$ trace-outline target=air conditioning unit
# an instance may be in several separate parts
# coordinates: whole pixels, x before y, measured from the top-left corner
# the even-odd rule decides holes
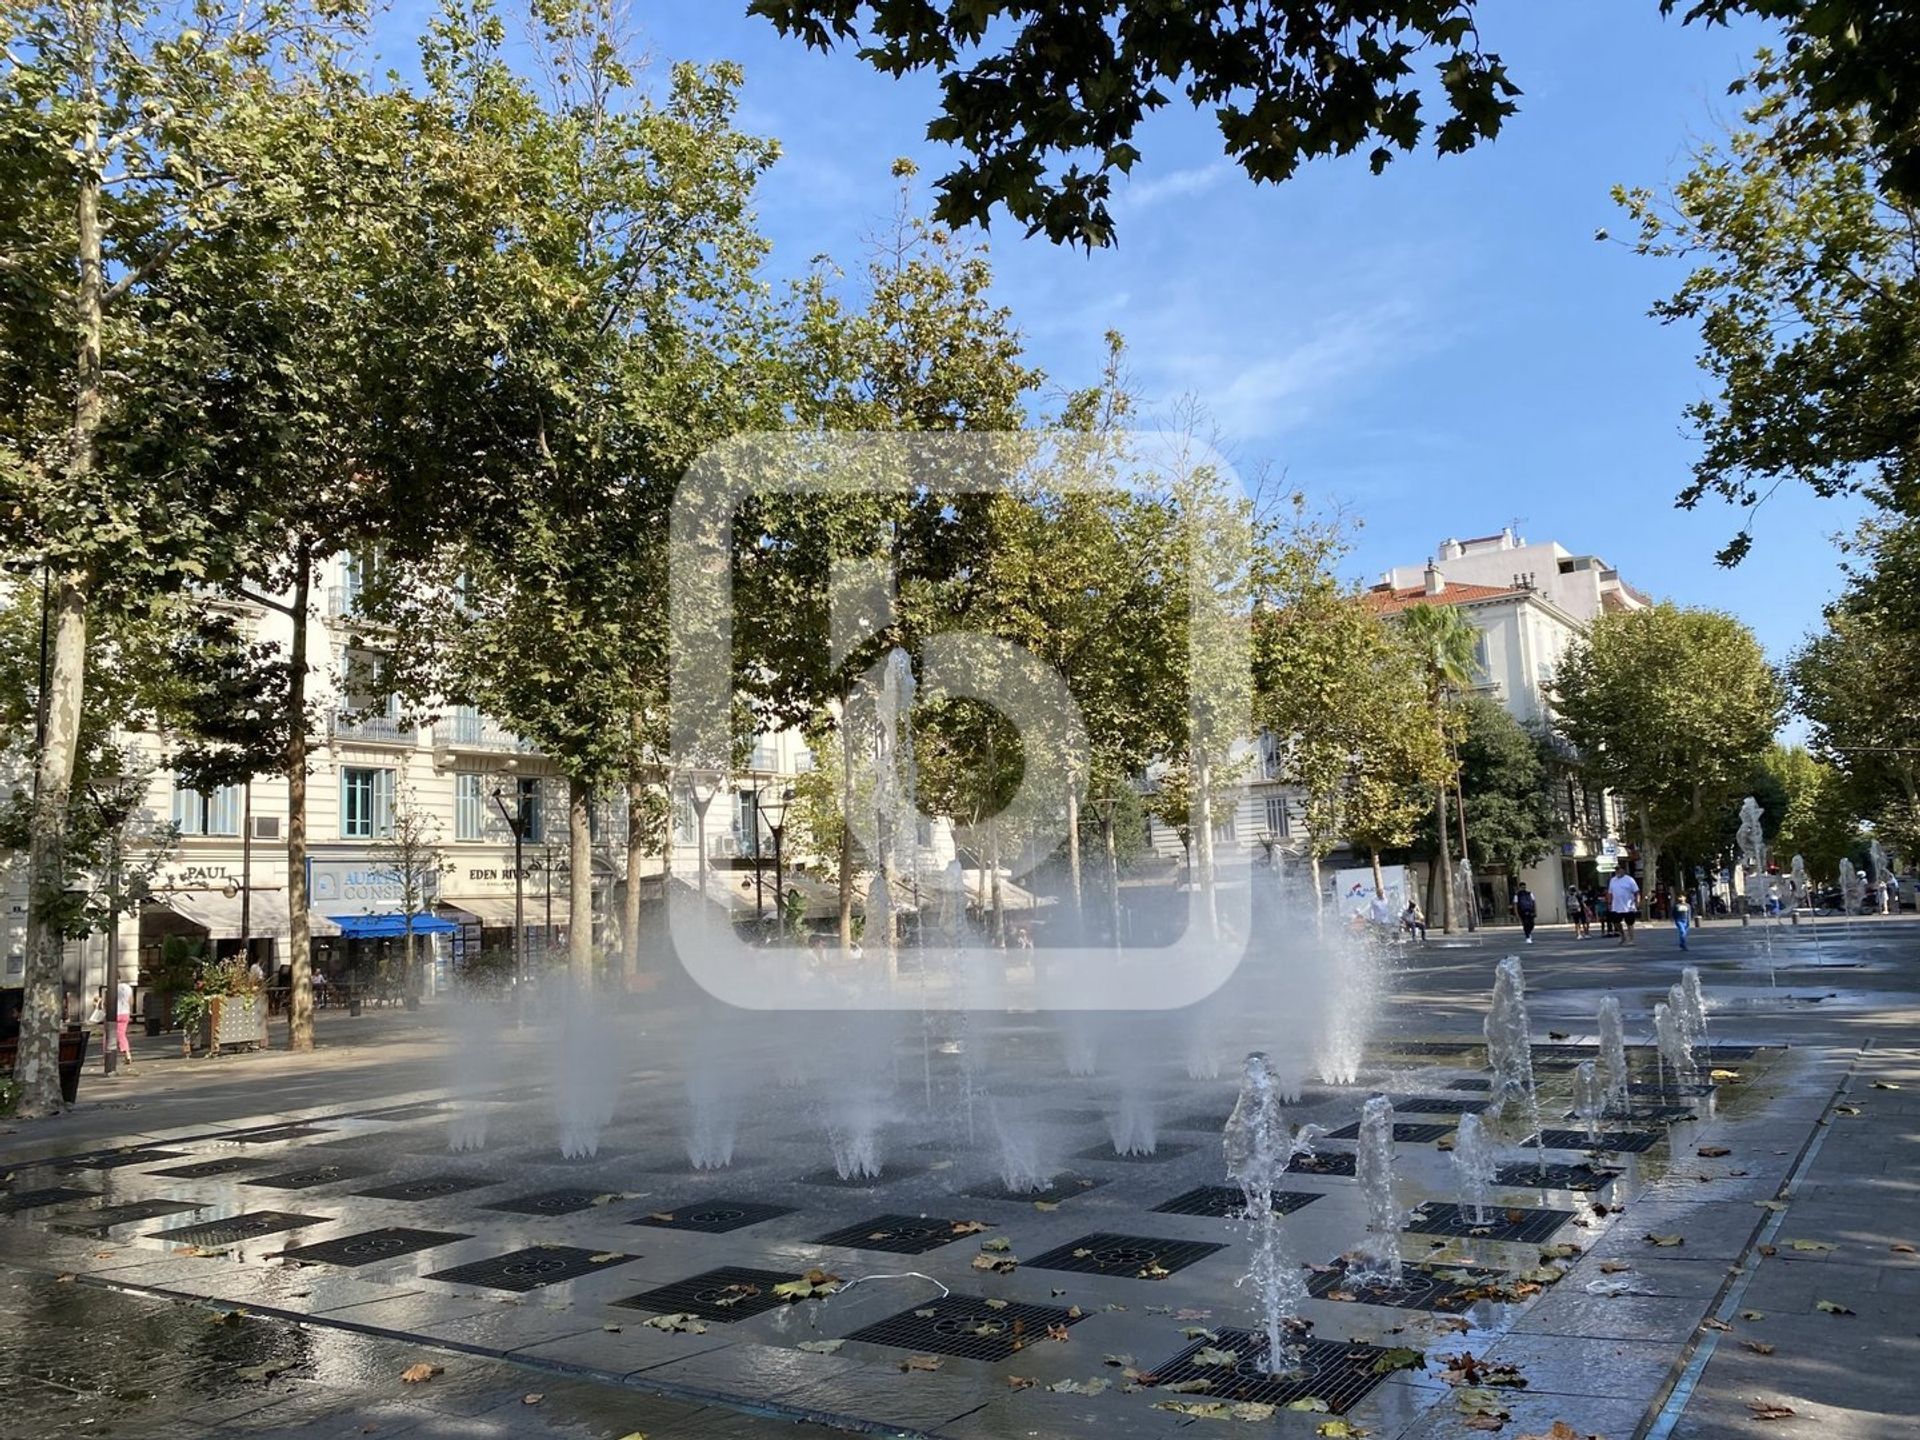
[[[277,840],[281,838],[281,818],[274,815],[251,816],[250,837],[255,840]]]

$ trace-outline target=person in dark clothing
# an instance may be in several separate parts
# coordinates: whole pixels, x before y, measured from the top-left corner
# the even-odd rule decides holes
[[[1531,944],[1537,917],[1537,901],[1526,885],[1522,883],[1518,885],[1514,901],[1514,908],[1520,919],[1526,944]]]

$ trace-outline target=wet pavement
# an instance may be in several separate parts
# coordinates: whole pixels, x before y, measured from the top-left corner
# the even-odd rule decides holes
[[[1225,1182],[1216,1129],[1233,1103],[1232,1081],[1155,1073],[1162,1142],[1151,1160],[1113,1155],[1103,1122],[1111,1086],[1097,1079],[1046,1081],[1059,1152],[1077,1175],[1042,1203],[1002,1197],[987,1149],[938,1143],[945,1118],[913,1113],[908,1083],[887,1151],[901,1163],[870,1186],[821,1183],[825,1143],[771,1107],[746,1117],[732,1166],[695,1172],[679,1137],[679,1077],[636,1066],[595,1157],[569,1163],[553,1148],[550,1100],[531,1084],[490,1096],[487,1149],[450,1154],[444,1080],[431,1027],[411,1028],[384,1073],[356,1046],[310,1059],[269,1054],[164,1072],[131,1113],[94,1108],[0,1138],[0,1378],[10,1403],[0,1434],[169,1436],[238,1427],[273,1434],[716,1436],[810,1427],[964,1437],[1161,1435],[1197,1426],[1313,1435],[1324,1411],[1218,1420],[1205,1409],[1262,1397],[1263,1370],[1237,1335],[1260,1327],[1235,1281],[1247,1265],[1244,1232],[1193,1193]],[[1863,924],[1851,942],[1823,927],[1817,976],[1808,935],[1776,934],[1774,986],[1752,931],[1709,925],[1685,958],[1649,930],[1637,949],[1551,939],[1525,952],[1547,1141],[1571,1107],[1570,1046],[1588,1042],[1597,997],[1620,992],[1634,1040],[1684,958],[1700,963],[1715,1012],[1713,1041],[1763,1048],[1724,1060],[1711,1096],[1635,1096],[1654,1116],[1620,1128],[1655,1137],[1646,1150],[1543,1150],[1556,1180],[1600,1186],[1503,1185],[1498,1198],[1523,1241],[1450,1234],[1449,1104],[1475,1105],[1479,1016],[1505,936],[1396,952],[1389,1021],[1356,1087],[1316,1085],[1289,1117],[1337,1131],[1375,1090],[1420,1103],[1407,1111],[1441,1131],[1397,1144],[1400,1205],[1423,1215],[1401,1239],[1407,1261],[1447,1309],[1378,1304],[1326,1282],[1308,1306],[1319,1369],[1303,1387],[1370,1436],[1536,1435],[1562,1420],[1579,1436],[1910,1435],[1920,1235],[1918,925]],[[1294,1171],[1282,1231],[1300,1261],[1326,1267],[1355,1243],[1365,1219],[1352,1178]],[[1450,1383],[1445,1358],[1462,1354],[1515,1371],[1525,1386]],[[1200,1345],[1233,1353],[1207,1389],[1167,1390]],[[844,1283],[828,1298],[790,1299],[771,1290],[818,1267]],[[1380,1363],[1402,1347],[1421,1352],[1419,1369]],[[443,1367],[415,1384],[399,1378],[416,1363]],[[501,1041],[535,1055],[544,1034]],[[1780,1003],[1780,991],[1849,1002]],[[1759,1420],[1755,1402],[1795,1412]]]

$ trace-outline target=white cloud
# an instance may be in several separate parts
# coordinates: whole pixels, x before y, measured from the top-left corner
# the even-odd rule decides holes
[[[1143,210],[1170,200],[1191,197],[1212,189],[1227,176],[1230,167],[1222,162],[1172,171],[1162,176],[1129,181],[1116,195],[1116,204],[1130,211]]]

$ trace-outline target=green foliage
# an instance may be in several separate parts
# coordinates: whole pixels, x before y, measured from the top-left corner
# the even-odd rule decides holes
[[[1566,837],[1566,826],[1553,803],[1554,768],[1549,745],[1511,716],[1498,702],[1484,695],[1470,695],[1458,703],[1460,787],[1464,795],[1469,857],[1476,870],[1498,865],[1513,875],[1547,857]],[[1437,853],[1434,812],[1424,813],[1412,848],[1427,858]]]

